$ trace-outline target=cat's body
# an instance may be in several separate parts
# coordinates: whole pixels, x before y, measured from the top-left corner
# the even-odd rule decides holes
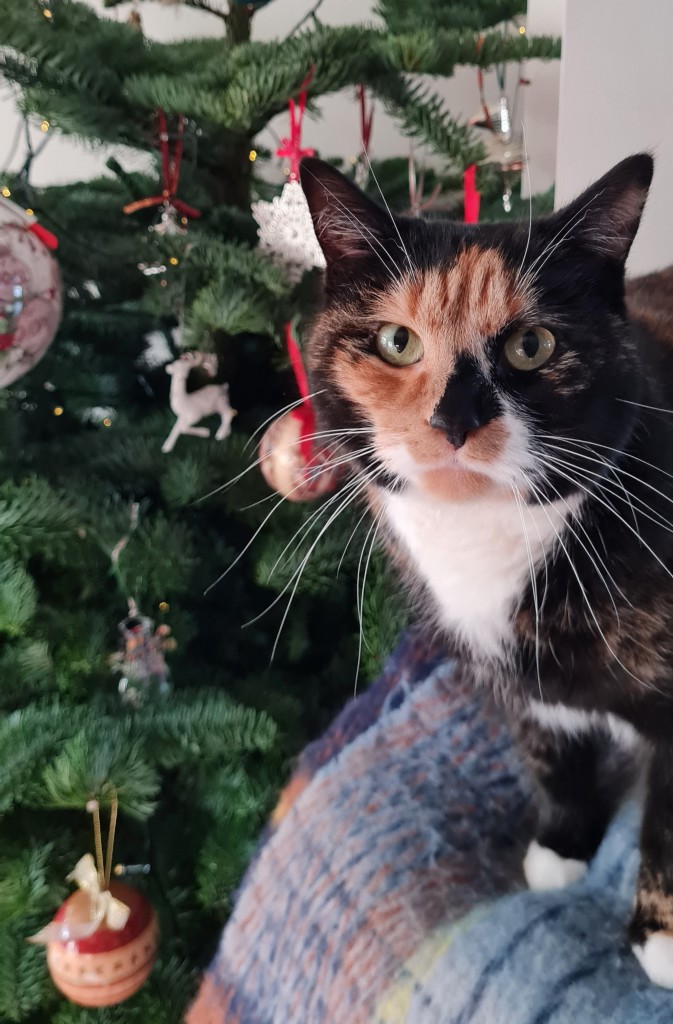
[[[367,493],[377,527],[425,613],[460,647],[477,685],[490,685],[507,708],[540,791],[540,825],[524,866],[531,886],[556,885],[578,878],[598,846],[630,775],[624,748],[636,749],[647,780],[638,893],[630,932],[635,951],[653,981],[673,986],[673,270],[631,283],[625,300],[624,263],[638,225],[652,174],[649,156],[625,160],[567,209],[531,225],[469,227],[443,222],[392,219],[326,165],[305,160],[301,177],[327,263],[325,304],[313,327],[307,357],[321,426],[342,432],[341,445],[352,453],[354,495]]]
[[[673,703],[663,709],[671,718],[663,722],[661,703],[648,697],[641,708],[630,673],[638,677],[646,691],[671,682],[664,694],[673,698],[673,375],[673,268],[628,283],[627,309],[640,360],[639,407],[633,425],[633,438],[616,460],[629,494],[622,492],[618,476],[606,476],[607,491],[591,502],[591,478],[584,479],[582,489],[544,505],[517,506],[509,494],[451,502],[413,490],[387,491],[377,499],[393,542],[389,549],[406,551],[405,569],[412,565],[418,591],[427,590],[425,609],[459,644],[490,686],[504,673],[502,689],[509,701],[561,704],[593,714],[598,711],[633,721],[645,736],[662,731],[673,738]],[[611,677],[605,697],[584,683],[582,673],[604,663]],[[528,646],[534,642],[537,622],[538,659],[531,665]],[[549,560],[565,554],[564,564],[550,571]],[[590,474],[602,469],[588,457],[585,461]],[[657,469],[645,466],[656,452]],[[616,519],[615,508],[629,525]],[[536,616],[536,599],[544,613]],[[536,584],[531,586],[531,562]]]

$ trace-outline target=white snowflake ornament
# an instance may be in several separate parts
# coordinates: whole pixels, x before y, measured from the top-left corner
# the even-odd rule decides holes
[[[270,202],[261,200],[252,204],[253,215],[258,224],[259,249],[269,256],[274,264],[284,267],[291,283],[297,283],[307,269],[326,267],[325,259],[316,237],[308,205],[300,183],[290,179],[284,186],[281,195]]]

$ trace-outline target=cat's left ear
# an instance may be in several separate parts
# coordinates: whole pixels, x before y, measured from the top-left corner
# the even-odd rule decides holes
[[[651,156],[645,152],[621,161],[569,205],[556,213],[552,218],[555,228],[567,233],[568,241],[578,240],[597,253],[621,264],[625,262],[637,231],[653,175],[654,164]]]
[[[348,273],[353,260],[374,259],[379,262],[384,252],[383,243],[387,236],[394,235],[395,229],[391,217],[373,202],[356,186],[332,166],[316,158],[304,158],[300,166],[300,181],[309,206],[317,238],[326,260],[328,277]]]

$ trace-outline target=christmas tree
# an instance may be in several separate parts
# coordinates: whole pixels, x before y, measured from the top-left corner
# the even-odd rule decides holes
[[[363,521],[361,509],[349,502],[321,505],[277,501],[254,464],[259,428],[298,396],[282,341],[287,321],[299,327],[317,297],[315,272],[296,279],[259,249],[250,203],[278,193],[260,171],[274,159],[255,141],[268,122],[305,89],[310,110],[326,94],[360,85],[396,117],[401,135],[425,144],[436,156],[425,189],[441,186],[455,214],[462,217],[461,174],[485,154],[471,130],[452,116],[422,75],[449,76],[458,63],[485,69],[502,62],[558,55],[558,43],[502,28],[523,13],[522,0],[378,2],[383,27],[329,28],[319,22],[319,5],[286,39],[262,44],[251,39],[261,2],[189,0],[221,21],[222,37],[159,45],[143,37],[141,4],[127,23],[99,17],[86,5],[65,0],[0,0],[3,41],[0,68],[28,122],[99,144],[120,142],[152,157],[156,169],[133,174],[112,158],[101,179],[39,190],[30,185],[31,151],[21,172],[0,180],[1,192],[57,236],[65,308],[57,340],[36,367],[1,391],[0,519],[0,1022],[179,1022],[230,909],[232,895],[294,756],[352,693],[374,675],[405,622],[405,608]],[[71,890],[64,878],[91,845],[91,802],[120,809],[114,860],[136,875],[160,919],[159,957],[150,979],[129,1001],[109,1010],[87,1011],[63,1000],[48,977],[43,947],[27,944]],[[215,357],[195,360],[226,382],[237,414],[227,438],[180,437],[169,454],[161,449],[173,424],[165,365],[187,350]],[[391,206],[409,207],[407,158],[373,165]],[[501,174],[481,172],[482,209],[500,204]]]

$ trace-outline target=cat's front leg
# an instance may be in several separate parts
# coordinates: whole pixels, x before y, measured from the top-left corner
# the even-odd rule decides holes
[[[610,744],[608,735],[590,725],[583,731],[568,732],[559,705],[558,728],[542,725],[532,713],[520,718],[516,726],[517,738],[536,786],[539,816],[536,837],[530,845],[524,861],[524,871],[529,887],[536,890],[560,888],[579,879],[596,851],[619,802],[623,787],[623,778],[614,757],[605,756]]]
[[[629,930],[629,935],[636,955],[652,982],[667,988],[673,988],[673,745],[659,744],[654,748],[648,774],[647,789],[641,835],[641,860],[635,906]]]

